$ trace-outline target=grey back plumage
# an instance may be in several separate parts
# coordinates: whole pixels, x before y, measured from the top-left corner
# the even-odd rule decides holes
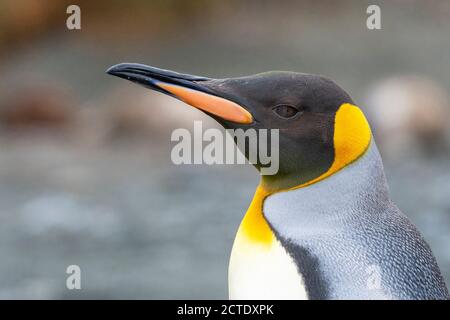
[[[307,291],[310,299],[448,299],[449,295],[437,263],[428,245],[415,227],[390,199],[382,164],[376,145],[372,141],[367,151],[362,157],[330,177],[308,187],[277,193],[268,197],[265,201],[263,210],[266,218],[278,238],[296,262],[299,271],[303,276]]]

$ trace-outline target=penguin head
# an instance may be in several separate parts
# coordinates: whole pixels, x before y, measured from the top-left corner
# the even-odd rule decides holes
[[[149,88],[169,95],[181,100],[207,113],[227,129],[256,129],[257,134],[262,129],[278,129],[279,167],[275,174],[262,176],[262,187],[271,192],[304,186],[318,181],[331,175],[357,159],[366,151],[371,139],[370,128],[361,110],[355,106],[350,96],[334,82],[322,76],[309,74],[290,72],[268,72],[238,78],[214,79],[198,76],[183,74],[139,64],[123,63],[109,68],[107,73],[132,81]],[[245,149],[246,156],[258,146],[246,144]],[[254,164],[259,171],[264,165],[258,159]]]

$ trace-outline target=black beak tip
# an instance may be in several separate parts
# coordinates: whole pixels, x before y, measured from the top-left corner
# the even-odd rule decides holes
[[[139,65],[132,63],[119,63],[108,68],[106,71],[107,74],[111,75],[128,80],[142,84],[146,83],[148,79],[147,75],[140,73],[143,72],[139,70],[135,67]]]
[[[124,67],[129,64],[124,63],[120,63],[112,66],[107,69],[106,72],[108,74],[117,76],[120,72],[124,70]]]
[[[107,74],[114,75],[115,67],[116,66],[112,66],[110,67],[106,70],[106,72]]]

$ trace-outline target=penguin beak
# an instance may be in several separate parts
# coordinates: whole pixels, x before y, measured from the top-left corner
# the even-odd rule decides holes
[[[223,96],[209,84],[212,79],[204,77],[184,74],[135,63],[122,63],[110,67],[106,72],[109,74],[135,82],[146,87],[166,94],[178,99],[214,117],[234,123],[239,124],[251,124],[253,120],[252,114],[239,104]]]

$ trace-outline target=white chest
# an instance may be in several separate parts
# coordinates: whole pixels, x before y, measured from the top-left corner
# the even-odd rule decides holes
[[[295,299],[304,300],[308,299],[302,279],[293,260],[277,240],[275,238],[270,245],[263,245],[249,241],[241,232],[238,232],[232,250],[229,267],[229,299]]]

